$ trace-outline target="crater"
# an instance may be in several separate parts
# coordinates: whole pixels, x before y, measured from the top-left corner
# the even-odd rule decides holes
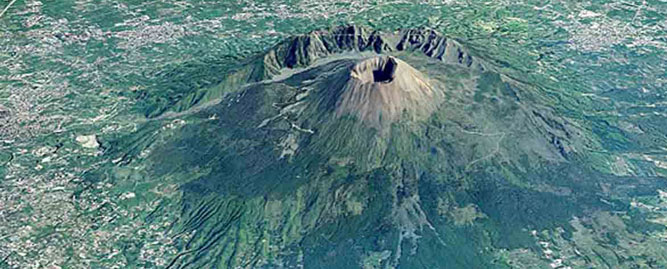
[[[352,67],[340,98],[337,102],[336,116],[353,115],[366,124],[381,129],[388,127],[393,122],[403,117],[414,119],[430,115],[442,98],[441,94],[432,87],[424,75],[404,61],[391,56],[380,55],[375,57],[364,59]]]
[[[388,58],[382,65],[378,66],[378,69],[374,70],[373,71],[373,76],[374,82],[390,82],[393,80],[396,69],[397,64],[394,58],[392,57],[388,57]]]

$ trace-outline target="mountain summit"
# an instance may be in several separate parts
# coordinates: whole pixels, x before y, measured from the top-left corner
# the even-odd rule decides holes
[[[194,106],[206,105],[216,102],[226,94],[237,91],[245,85],[282,78],[293,71],[303,68],[312,67],[323,61],[346,54],[385,55],[399,53],[416,53],[444,64],[460,66],[473,71],[484,71],[488,65],[478,58],[472,55],[467,48],[458,41],[427,28],[411,29],[404,29],[394,32],[382,32],[352,25],[339,27],[329,30],[314,31],[306,34],[290,37],[277,44],[265,52],[249,58],[230,68],[217,86],[198,90],[185,95],[174,102],[173,100],[158,102],[165,105],[157,106],[151,106],[145,113],[152,117],[168,112],[182,112]]]
[[[337,104],[336,115],[352,114],[370,125],[381,128],[385,128],[404,113],[413,118],[428,116],[436,107],[443,95],[435,91],[423,74],[403,61],[391,56],[376,56],[362,61],[352,67],[350,71],[349,78],[343,89],[342,94]]]

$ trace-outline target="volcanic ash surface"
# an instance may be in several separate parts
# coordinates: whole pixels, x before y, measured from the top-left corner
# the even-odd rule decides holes
[[[337,103],[336,112],[337,117],[345,115],[354,115],[361,121],[376,128],[385,129],[393,122],[403,117],[410,119],[417,119],[427,117],[436,109],[437,105],[442,99],[442,94],[436,91],[421,73],[402,60],[389,56],[378,56],[361,61],[350,70],[349,78]]]

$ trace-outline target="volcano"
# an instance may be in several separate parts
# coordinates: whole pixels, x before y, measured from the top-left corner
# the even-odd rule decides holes
[[[442,99],[442,95],[437,93],[422,74],[403,61],[390,56],[378,56],[361,61],[352,68],[341,97],[337,104],[336,112],[338,116],[349,114],[355,115],[360,120],[378,128],[385,128],[404,113],[414,118],[428,116],[436,107],[438,102]]]
[[[481,56],[462,42],[429,29],[405,29],[387,33],[354,26],[346,26],[288,38],[262,53],[246,59],[226,72],[217,86],[194,90],[171,104],[147,113],[154,117],[150,124],[184,122],[177,128],[158,127],[163,138],[152,140],[145,156],[150,177],[173,180],[183,192],[181,216],[173,229],[188,238],[179,243],[182,253],[171,260],[170,267],[211,268],[479,268],[511,266],[496,254],[509,249],[532,248],[530,231],[569,225],[572,216],[607,206],[594,197],[596,183],[581,179],[595,172],[575,163],[586,156],[585,151],[600,144],[589,129],[552,106],[547,91],[503,72],[502,66]],[[136,157],[128,154],[122,156],[127,162]]]

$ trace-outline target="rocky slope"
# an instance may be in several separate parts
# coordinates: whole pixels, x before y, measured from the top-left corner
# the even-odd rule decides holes
[[[386,129],[403,114],[412,118],[424,118],[429,116],[436,108],[443,98],[443,93],[429,84],[422,74],[403,61],[390,56],[383,57],[379,56],[365,60],[352,67],[348,79],[336,104],[336,115],[340,117],[349,114],[355,115],[358,119],[370,125],[380,129]]]

